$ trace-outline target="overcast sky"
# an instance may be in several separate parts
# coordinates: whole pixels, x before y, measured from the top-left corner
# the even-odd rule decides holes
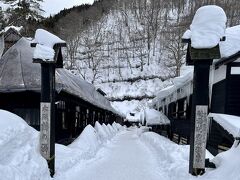
[[[42,4],[42,9],[45,10],[45,13],[42,15],[46,17],[48,16],[56,14],[65,8],[67,9],[77,5],[86,4],[91,4],[95,1],[93,0],[44,0],[44,2]]]

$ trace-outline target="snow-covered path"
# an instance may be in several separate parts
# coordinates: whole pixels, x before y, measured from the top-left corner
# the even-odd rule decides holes
[[[156,159],[144,143],[141,142],[136,132],[133,128],[132,130],[124,131],[116,136],[111,143],[110,143],[98,153],[96,157],[89,162],[83,166],[77,166],[72,170],[75,172],[68,172],[69,179],[74,180],[136,180],[157,180],[166,179],[160,175],[157,170],[157,164]]]

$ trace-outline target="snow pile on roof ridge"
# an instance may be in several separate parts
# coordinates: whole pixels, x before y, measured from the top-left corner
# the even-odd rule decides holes
[[[220,41],[220,40],[225,34],[226,25],[227,19],[226,15],[224,11],[221,7],[214,5],[207,5],[209,6],[204,6],[199,8],[196,12],[191,25],[190,24],[191,36],[191,46],[198,49],[207,48],[212,48],[218,45]]]
[[[6,32],[10,29],[13,29],[16,30],[19,34],[22,29],[23,31],[23,26],[15,26],[11,25],[13,26],[8,26],[4,28],[4,32]]]
[[[6,180],[20,179],[29,180],[38,180],[40,176],[44,180],[49,180],[50,176],[48,168],[47,163],[39,153],[39,133],[35,130],[29,126],[27,124],[23,119],[16,115],[12,113],[2,110],[0,110],[0,179],[3,178]]]
[[[161,112],[158,111],[154,109],[149,109],[149,108],[145,110],[146,120],[146,125],[163,125],[170,124],[170,120]]]
[[[236,137],[240,137],[240,117],[238,116],[223,114],[214,113],[210,113],[208,116],[213,118],[213,120],[217,122],[220,125],[227,131],[231,134],[236,138]]]

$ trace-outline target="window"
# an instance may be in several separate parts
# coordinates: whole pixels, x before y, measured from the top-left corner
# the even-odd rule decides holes
[[[67,126],[66,121],[65,112],[62,112],[62,129],[67,129]]]
[[[186,119],[186,116],[187,112],[186,114],[187,110],[187,100],[186,99],[182,99],[178,101],[178,117],[181,119]]]
[[[177,113],[178,115],[177,111],[178,113],[178,103],[177,102],[173,102],[172,104],[171,102],[171,115],[175,120],[177,117]]]

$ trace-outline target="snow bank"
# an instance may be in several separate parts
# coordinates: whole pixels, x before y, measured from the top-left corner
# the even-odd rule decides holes
[[[214,121],[215,121],[219,124],[226,130],[236,138],[236,137],[240,137],[240,117],[231,115],[224,114],[210,113],[208,117],[212,117]]]
[[[189,149],[189,146],[179,145],[178,145],[174,143],[168,139],[157,134],[153,132],[146,132],[141,135],[141,139],[147,146],[151,148],[154,154],[158,157],[157,161],[161,164],[158,165],[162,168],[164,168],[160,170],[170,176],[165,178],[167,179],[176,179],[183,180],[190,179],[191,175],[188,172]]]
[[[90,125],[87,126],[79,136],[79,137],[74,140],[70,145],[66,146],[58,144],[56,146],[56,170],[55,179],[65,179],[67,178],[67,174],[65,172],[72,168],[77,164],[82,164],[88,160],[94,157],[101,147],[111,139],[117,132],[118,131],[120,131],[120,128],[116,131],[114,131],[112,126],[109,123],[107,126],[104,124],[102,125],[98,122],[95,123],[95,128],[94,128]],[[114,122],[115,126],[116,125],[118,124]]]
[[[240,178],[240,174],[239,170],[240,164],[240,155],[239,157],[240,151],[240,146],[239,146],[236,141],[235,143],[232,147],[232,148],[225,152],[219,154],[211,161],[215,163],[217,168],[215,170],[207,172],[202,178],[198,178],[200,179],[216,180],[224,180],[228,179],[235,180],[239,180]]]
[[[109,141],[112,137],[111,131],[109,129],[106,124],[103,123],[102,126],[106,134],[107,134],[107,135]]]
[[[188,179],[189,180],[202,179],[206,180],[208,176],[209,172],[211,172],[212,171],[207,169],[207,173],[202,176],[196,177],[192,176],[188,173],[189,159],[189,154],[190,146],[188,145],[179,145],[174,143],[168,139],[153,132],[144,132],[140,137],[143,142],[147,145],[158,159],[157,160],[159,164],[159,170],[160,172],[164,172],[165,175],[166,173],[166,179],[173,179],[184,180]],[[213,157],[206,149],[206,158],[212,159]],[[221,178],[215,178],[214,180],[219,179],[217,180],[221,180],[225,179],[225,176]],[[216,177],[216,173],[212,173],[214,174],[210,177]]]
[[[50,179],[50,176],[48,168],[47,163],[42,157],[39,152],[39,133],[28,125],[25,121],[16,115],[6,111],[0,110],[0,179],[9,180],[19,179],[30,180],[40,180],[38,179],[45,180]]]
[[[165,179],[194,180],[198,179],[201,180],[224,180],[228,179],[235,180],[240,180],[240,174],[239,170],[240,164],[240,148],[239,141],[235,141],[234,145],[229,150],[219,154],[215,158],[206,150],[206,158],[208,158],[216,165],[216,169],[206,169],[206,173],[201,176],[196,177],[192,176],[188,173],[189,157],[189,145],[179,145],[174,143],[168,139],[153,132],[144,132],[140,137],[143,142],[147,145],[158,159],[157,160],[159,164],[159,168],[159,172],[164,172],[166,175]]]
[[[97,133],[95,129],[90,125],[89,125],[85,127],[83,131],[78,138],[73,141],[68,147],[73,148],[82,149],[82,150],[87,152],[91,154],[92,155],[94,155],[97,151],[98,150],[101,143]]]
[[[200,8],[197,10],[190,27],[191,33],[191,46],[198,49],[207,48],[212,48],[218,45],[219,43],[221,38],[225,35],[226,23],[227,19],[224,10],[220,7],[213,5],[207,5],[209,6],[204,6]],[[188,34],[184,34],[189,36],[189,32]]]
[[[59,178],[61,177],[63,180],[63,172],[66,171],[74,166],[75,164],[80,163],[85,160],[94,157],[101,145],[101,142],[97,133],[95,129],[90,125],[87,125],[77,139],[76,137],[76,139],[70,145],[66,146],[58,144],[56,146],[56,174],[55,176]]]

